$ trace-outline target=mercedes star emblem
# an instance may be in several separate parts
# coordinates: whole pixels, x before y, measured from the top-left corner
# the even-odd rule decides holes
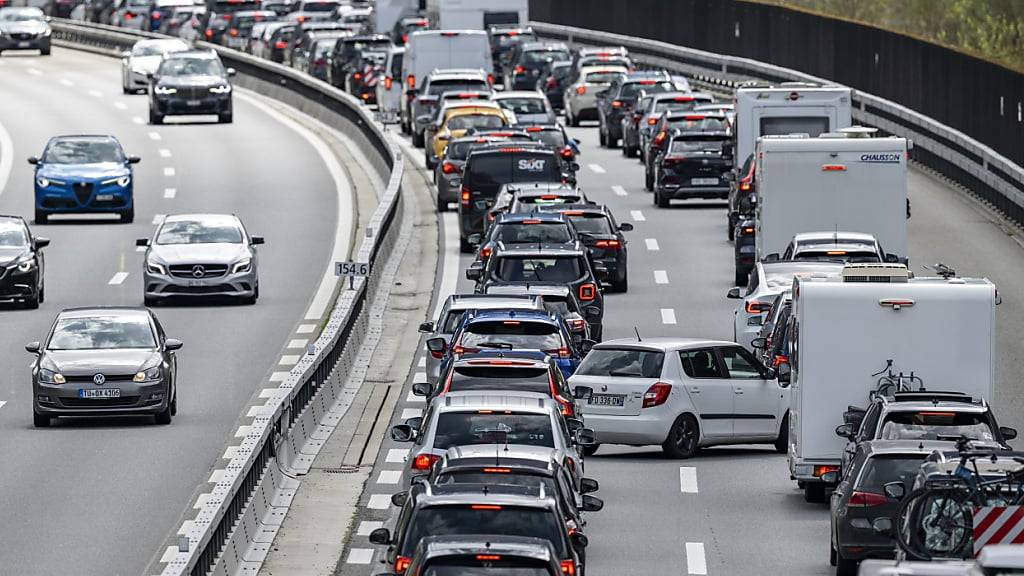
[[[93,382],[97,385],[102,385],[104,384],[106,380],[105,376],[102,373],[98,373],[93,376]]]
[[[203,278],[206,272],[204,267],[201,265],[195,265],[192,269],[192,276],[195,278]]]

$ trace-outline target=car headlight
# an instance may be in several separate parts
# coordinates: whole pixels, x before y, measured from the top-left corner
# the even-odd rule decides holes
[[[172,87],[158,86],[154,87],[154,93],[161,95],[169,95],[177,93],[177,89]]]
[[[45,178],[46,177],[38,177],[36,181],[39,187],[44,188],[51,186],[61,186],[66,183],[63,181]]]
[[[121,177],[108,179],[101,182],[102,185],[116,184],[121,187],[127,187],[131,181],[131,176],[123,176]]]
[[[209,91],[214,94],[226,94],[231,92],[231,85],[222,85],[220,86],[210,87]]]
[[[38,372],[38,379],[40,383],[55,384],[63,384],[67,382],[64,376],[58,372],[40,368]]]
[[[42,36],[47,37],[51,36],[52,30],[49,28],[47,28],[42,34]]]
[[[27,272],[35,267],[35,258],[30,254],[22,258],[17,264],[17,270],[21,272]]]
[[[161,377],[161,367],[158,365],[139,372],[134,375],[133,382],[143,382],[157,380]]]
[[[146,261],[146,268],[148,272],[162,275],[166,275],[166,269],[162,264],[152,261]]]
[[[236,273],[247,272],[251,269],[251,259],[247,258],[238,262],[234,265],[232,269],[232,273]]]

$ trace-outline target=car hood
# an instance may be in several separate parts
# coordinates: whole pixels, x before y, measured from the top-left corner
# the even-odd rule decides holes
[[[156,71],[163,57],[159,55],[154,55],[152,56],[136,56],[131,58],[130,63],[131,70],[146,73],[151,73]]]
[[[46,350],[46,358],[55,365],[57,371],[67,376],[79,376],[100,373],[114,375],[135,374],[154,353],[155,349],[120,349],[116,350]]]
[[[0,247],[0,266],[8,265],[16,260],[24,254],[28,252],[27,248],[23,247]]]
[[[23,21],[21,22],[0,23],[0,31],[8,33],[24,33],[39,34],[44,32],[50,28],[46,23],[35,21]]]
[[[227,84],[227,81],[223,77],[210,75],[197,75],[195,76],[183,76],[161,77],[158,83],[160,86],[173,87],[212,87]]]
[[[151,247],[150,256],[168,264],[189,264],[193,263],[216,264],[229,264],[250,256],[250,252],[245,244],[214,243],[212,244],[193,244],[155,245]]]
[[[74,177],[86,179],[104,179],[130,175],[131,171],[128,167],[120,163],[111,162],[107,163],[87,164],[42,164],[37,171],[37,176],[49,178],[65,178]]]

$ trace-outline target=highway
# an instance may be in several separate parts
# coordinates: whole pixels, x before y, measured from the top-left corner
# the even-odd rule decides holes
[[[683,461],[666,460],[659,447],[604,446],[586,461],[586,475],[599,480],[605,509],[588,515],[588,576],[649,575],[655,570],[681,574],[834,574],[829,562],[829,518],[827,505],[808,504],[789,476],[785,458],[768,446],[743,446],[703,449],[695,459]],[[630,290],[627,294],[606,294],[605,340],[634,337],[634,327],[643,336],[688,336],[731,340],[734,300],[725,299],[733,276],[732,244],[726,240],[725,203],[711,201],[675,202],[670,209],[658,209],[643,187],[643,166],[613,150],[598,148],[596,123],[569,132],[581,141],[579,184],[593,200],[610,206],[620,222],[632,222],[636,229],[628,234]],[[1024,429],[1024,395],[1018,336],[1024,328],[1021,288],[1024,284],[1024,246],[979,205],[942,181],[915,169],[910,172],[910,195],[914,212],[908,223],[910,260],[916,274],[929,274],[920,266],[942,261],[964,276],[987,276],[997,285],[1004,300],[997,310],[997,393],[994,404],[1000,424]],[[376,548],[365,538],[374,527],[390,526],[397,509],[390,506],[388,496],[399,489],[383,471],[401,469],[407,446],[385,440],[361,503],[362,511],[353,536],[337,567],[338,576],[361,576],[382,572],[385,567],[370,558]],[[438,302],[452,291],[473,291],[463,272],[472,259],[458,253],[457,217],[449,212],[441,218],[446,237],[444,265],[439,266]],[[394,423],[418,414],[423,405],[408,395],[394,413]],[[421,359],[413,359],[408,383],[423,380]]]
[[[147,97],[121,95],[119,60],[56,48],[51,57],[5,54],[0,60],[0,158],[14,158],[8,179],[0,160],[0,212],[32,217],[32,171],[24,158],[40,154],[48,138],[56,134],[107,133],[118,136],[128,153],[143,157],[135,172],[136,219],[131,226],[89,219],[32,227],[34,234],[53,240],[46,250],[46,302],[32,312],[12,306],[0,310],[0,501],[0,573],[24,576],[66,574],[107,576],[143,574],[192,511],[189,505],[206,486],[237,426],[245,423],[246,407],[278,366],[283,350],[305,316],[332,254],[335,231],[351,224],[337,220],[338,208],[351,205],[336,192],[348,183],[335,181],[329,166],[289,118],[269,111],[268,101],[252,94],[235,96],[235,124],[145,125]],[[29,361],[24,344],[43,339],[57,311],[67,307],[99,305],[142,306],[141,253],[136,251],[135,238],[149,237],[162,215],[185,212],[232,212],[238,214],[252,234],[266,236],[267,244],[260,248],[261,297],[255,306],[209,302],[155,308],[169,336],[185,341],[179,359],[177,416],[170,426],[155,426],[151,417],[93,420],[63,419],[50,429],[33,429]],[[304,325],[314,329],[322,308]]]

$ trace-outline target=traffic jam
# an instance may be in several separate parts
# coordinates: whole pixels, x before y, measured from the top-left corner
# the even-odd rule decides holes
[[[1024,457],[1007,444],[1017,436],[994,407],[996,311],[1002,297],[989,279],[961,277],[950,266],[908,260],[908,161],[913,142],[852,123],[852,90],[837,85],[748,83],[727,94],[699,88],[681,74],[642,66],[621,46],[583,46],[544,40],[524,25],[439,27],[433,15],[413,14],[398,19],[391,30],[374,30],[371,7],[331,1],[211,0],[206,6],[184,5],[130,19],[113,9],[106,21],[224,45],[293,67],[353,95],[408,137],[403,146],[421,156],[441,224],[454,227],[448,255],[461,264],[453,293],[436,294],[438,313],[421,324],[423,361],[408,391],[412,404],[390,429],[390,441],[402,452],[400,490],[390,496],[386,522],[367,533],[384,573],[404,575],[574,575],[588,573],[588,548],[616,546],[588,537],[588,522],[602,515],[601,478],[587,471],[602,452],[660,448],[660,459],[701,461],[702,451],[719,445],[760,445],[779,454],[771,472],[789,479],[808,506],[829,507],[829,569],[838,574],[1024,574],[1024,554],[1003,545],[1024,543]],[[615,213],[601,182],[607,170],[587,161],[583,134],[639,166],[643,181],[633,183],[655,212],[694,206],[723,216],[713,229],[732,244],[724,297],[735,301],[731,341],[691,334],[671,307],[661,309],[661,322],[678,335],[648,337],[644,319],[621,318],[631,297],[628,246],[646,220],[641,212]],[[166,115],[207,113],[231,123],[230,75],[213,54],[169,40],[141,42],[124,56],[124,92],[148,91],[154,125]],[[229,294],[256,301],[254,238],[237,222],[218,217],[208,221],[168,219],[153,240],[139,240],[147,255],[147,306],[172,289],[180,264],[161,255],[160,246],[205,230],[243,248],[222,266],[241,277]],[[120,311],[124,345],[175,350],[181,342],[145,340],[162,332],[154,315]],[[47,345],[36,344],[40,391],[55,375],[47,350],[64,349],[62,333],[97,321],[84,312],[62,313]],[[0,222],[0,240],[11,238],[37,253],[47,244],[19,221]],[[44,170],[72,154],[57,140],[45,151],[36,182],[43,188],[64,185]],[[128,181],[133,162],[112,140],[91,140],[73,152],[102,145]],[[173,380],[173,358],[152,356],[153,377]],[[200,105],[182,96],[193,75],[205,78]],[[172,385],[153,406],[167,422],[174,410]],[[668,259],[677,246],[665,237],[645,248]],[[43,298],[41,278],[24,296],[29,307]],[[654,270],[654,283],[670,291],[664,270]],[[35,222],[45,224],[51,206],[42,202]],[[130,222],[130,201],[119,217]]]

